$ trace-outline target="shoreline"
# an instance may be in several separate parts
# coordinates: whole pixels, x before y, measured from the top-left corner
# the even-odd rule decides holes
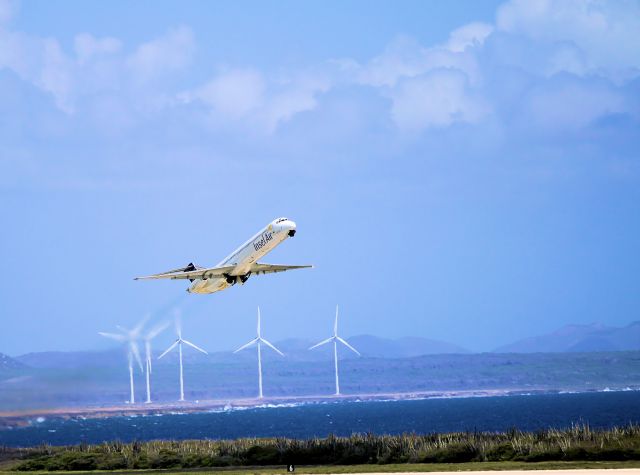
[[[425,391],[338,395],[284,396],[257,398],[235,398],[213,399],[179,402],[144,403],[111,405],[87,406],[0,411],[0,431],[29,426],[35,422],[42,422],[46,419],[102,418],[136,416],[149,416],[171,414],[186,414],[261,408],[276,406],[335,403],[340,402],[373,402],[482,397],[492,397],[555,394],[631,391],[640,389],[627,389],[613,390],[606,388],[602,390],[539,389],[535,390],[515,388],[507,389],[460,390],[446,391]]]

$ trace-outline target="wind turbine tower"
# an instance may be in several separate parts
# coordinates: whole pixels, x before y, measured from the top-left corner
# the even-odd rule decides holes
[[[261,316],[260,309],[258,306],[257,327],[257,336],[249,342],[234,351],[236,353],[253,345],[257,344],[258,367],[258,371],[259,393],[258,398],[263,399],[263,383],[262,374],[261,351],[261,345],[264,344],[266,345],[282,356],[285,355],[272,344],[261,336]]]
[[[151,403],[151,394],[150,379],[152,371],[152,356],[151,341],[163,331],[168,327],[170,322],[165,321],[157,325],[153,328],[144,336],[145,350],[146,381],[146,402],[147,404]]]
[[[148,318],[146,316],[138,325],[131,330],[118,326],[117,327],[122,333],[115,333],[99,332],[100,335],[117,341],[127,345],[128,349],[128,363],[130,386],[130,397],[128,402],[131,404],[135,403],[134,379],[133,364],[134,357],[141,371],[143,370],[137,341],[139,337],[140,333]]]
[[[336,312],[335,316],[333,336],[325,340],[324,340],[309,348],[311,350],[323,345],[327,343],[333,342],[334,350],[335,383],[336,390],[335,394],[336,396],[340,395],[339,379],[338,362],[337,343],[340,342],[348,348],[359,356],[360,356],[360,353],[344,339],[338,336],[338,305],[336,305]]]
[[[174,343],[158,357],[158,359],[162,358],[177,346],[179,353],[179,364],[180,386],[180,397],[179,401],[184,401],[184,387],[183,364],[183,350],[182,345],[185,344],[204,354],[208,354],[208,353],[191,342],[182,338],[182,334],[180,314],[176,311],[175,322],[176,332],[178,337]]]

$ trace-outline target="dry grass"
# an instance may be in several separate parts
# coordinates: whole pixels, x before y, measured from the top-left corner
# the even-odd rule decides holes
[[[281,465],[288,463],[303,465],[328,465],[419,463],[450,463],[515,461],[528,463],[546,461],[607,461],[640,460],[640,426],[633,425],[605,430],[592,430],[587,424],[577,424],[565,430],[552,429],[535,432],[523,432],[515,429],[504,433],[471,432],[419,435],[414,434],[390,435],[355,434],[349,437],[335,437],[303,439],[269,438],[265,439],[158,441],[125,443],[113,442],[91,445],[86,444],[64,447],[43,446],[26,449],[7,449],[24,461],[15,468],[28,470],[146,469]]]

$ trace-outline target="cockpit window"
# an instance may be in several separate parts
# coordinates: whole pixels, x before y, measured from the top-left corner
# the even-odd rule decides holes
[[[287,221],[287,218],[280,218],[276,220],[276,223],[281,223],[279,222]]]

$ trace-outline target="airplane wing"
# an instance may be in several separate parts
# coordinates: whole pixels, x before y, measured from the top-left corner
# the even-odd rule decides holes
[[[280,265],[261,263],[254,263],[251,267],[251,272],[256,275],[273,273],[282,272],[289,270],[299,269],[306,268],[312,268],[312,265]]]
[[[177,272],[173,271],[155,274],[147,276],[137,277],[133,280],[169,279],[206,279],[225,276],[232,273],[237,266],[229,266],[206,268],[201,268],[187,271],[181,270]],[[258,275],[263,274],[282,272],[289,270],[314,267],[310,265],[279,265],[259,263],[254,263],[250,269],[251,273]]]
[[[215,277],[221,277],[232,272],[236,266],[226,266],[222,267],[202,268],[188,271],[168,272],[150,275],[150,276],[137,277],[133,280],[165,279],[207,279]]]

